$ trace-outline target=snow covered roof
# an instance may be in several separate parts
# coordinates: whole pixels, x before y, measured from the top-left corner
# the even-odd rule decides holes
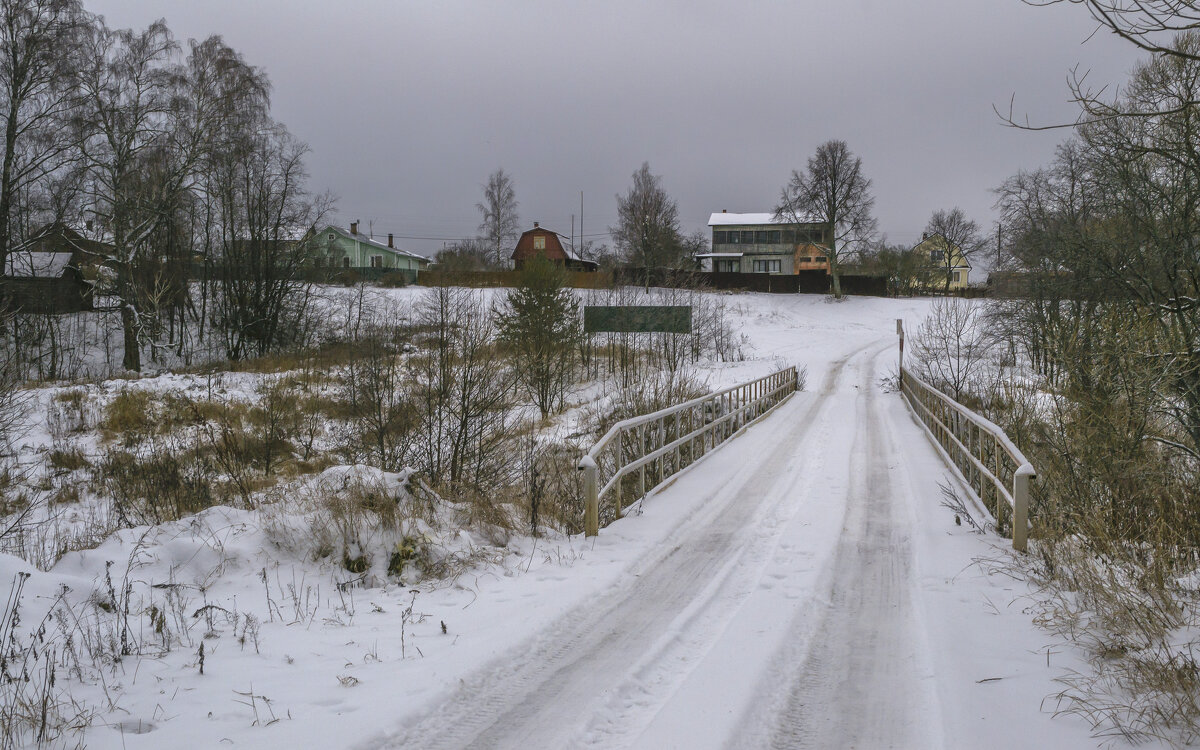
[[[373,248],[398,255],[412,258],[429,263],[432,260],[426,256],[410,251],[395,247],[390,247],[385,243],[372,239],[365,235],[351,232],[331,224],[325,231],[333,231],[347,238],[369,245]]]
[[[721,212],[711,214],[708,226],[790,224],[797,223],[783,219],[777,219],[774,213],[734,213]],[[806,220],[799,223],[821,223],[816,217],[800,217]]]
[[[39,252],[17,251],[9,254],[5,267],[5,276],[17,278],[58,278],[65,272],[72,257],[72,253],[54,252]]]
[[[723,258],[742,257],[745,253],[735,252],[723,252],[721,253],[711,252],[709,253],[704,253],[696,254],[695,257],[700,258]]]

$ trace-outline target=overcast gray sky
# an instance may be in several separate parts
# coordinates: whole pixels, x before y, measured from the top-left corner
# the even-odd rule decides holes
[[[1003,128],[991,108],[1016,96],[1016,110],[1040,122],[1069,121],[1076,115],[1064,80],[1074,64],[1092,70],[1090,81],[1121,83],[1138,57],[1129,46],[1102,34],[1085,43],[1095,26],[1084,10],[1070,4],[1036,9],[1016,0],[800,0],[703,2],[675,0],[409,2],[398,0],[84,0],[114,27],[143,26],[161,16],[181,41],[217,33],[272,79],[274,115],[310,145],[312,185],[338,195],[338,223],[359,219],[379,236],[396,233],[399,245],[426,253],[477,231],[481,183],[499,166],[513,175],[523,226],[536,221],[567,235],[584,191],[586,235],[604,232],[615,220],[615,194],[626,191],[634,171],[646,160],[678,204],[684,230],[703,228],[712,211],[770,211],[789,176],[824,140],[845,139],[873,180],[879,226],[895,242],[915,243],[932,210],[960,206],[990,231],[994,221],[992,188],[1019,169],[1043,165],[1066,132],[1032,133]]]

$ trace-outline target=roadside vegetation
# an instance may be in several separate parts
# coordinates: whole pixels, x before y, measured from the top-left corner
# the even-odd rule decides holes
[[[1182,746],[1200,737],[1200,492],[1200,257],[1196,252],[1200,166],[1196,110],[1200,102],[1200,29],[1187,28],[1137,68],[1120,93],[1105,100],[1076,86],[1084,114],[1049,166],[1015,174],[996,191],[1007,232],[1005,275],[1011,297],[988,303],[940,300],[912,339],[915,366],[920,376],[1003,427],[1039,469],[1033,504],[1031,553],[1012,562],[1037,588],[1033,608],[1045,629],[1081,647],[1090,656],[1092,671],[1063,677],[1063,692],[1051,697],[1050,708],[1086,717],[1100,735],[1138,741],[1154,738]]]

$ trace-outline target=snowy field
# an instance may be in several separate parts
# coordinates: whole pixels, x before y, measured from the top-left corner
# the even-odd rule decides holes
[[[791,364],[808,368],[807,388],[595,537],[509,537],[505,546],[463,531],[453,547],[462,563],[456,575],[411,587],[381,578],[349,586],[350,575],[281,551],[279,535],[303,534],[277,512],[213,508],[182,521],[120,532],[95,549],[69,553],[45,574],[9,556],[0,560],[0,581],[29,571],[20,618],[28,628],[60,597],[82,613],[83,603],[134,582],[160,593],[159,611],[185,640],[153,658],[129,656],[105,669],[59,675],[77,699],[100,710],[82,740],[91,748],[712,747],[1088,748],[1098,744],[1078,718],[1052,718],[1056,677],[1085,663],[1032,625],[1025,586],[977,560],[1003,560],[1010,552],[1004,539],[973,533],[940,504],[949,474],[887,380],[896,370],[895,318],[915,328],[930,301],[743,294],[724,296],[746,341],[744,361],[703,364],[701,374],[713,388],[747,380]],[[131,617],[141,639],[153,638],[154,617]],[[95,639],[122,637],[96,622]],[[321,475],[326,482],[356,470],[344,468]],[[420,290],[386,290],[400,300]],[[399,486],[403,476],[378,477]]]

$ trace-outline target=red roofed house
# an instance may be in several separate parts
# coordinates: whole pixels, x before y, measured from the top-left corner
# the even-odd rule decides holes
[[[598,263],[580,258],[564,248],[557,233],[540,227],[536,221],[533,229],[523,232],[511,257],[516,270],[521,270],[526,260],[542,255],[557,265],[563,266],[569,271],[597,271]]]

